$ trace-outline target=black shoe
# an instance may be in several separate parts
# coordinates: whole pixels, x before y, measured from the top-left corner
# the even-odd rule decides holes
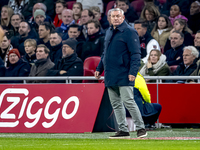
[[[123,139],[130,138],[130,136],[129,132],[118,131],[114,136],[110,136],[109,139]]]
[[[142,138],[148,135],[147,134],[147,133],[145,129],[139,129],[137,132],[137,136],[138,138]]]

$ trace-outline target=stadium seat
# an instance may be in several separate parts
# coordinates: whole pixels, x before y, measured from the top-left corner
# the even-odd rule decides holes
[[[105,13],[107,16],[108,11],[114,7],[115,1],[110,1],[107,5],[106,9],[106,13]]]
[[[169,66],[170,68],[171,73],[173,73],[176,69],[178,66],[179,65],[172,65],[174,66]]]
[[[77,2],[75,1],[67,1],[69,2],[65,2],[67,3],[67,7],[68,9],[72,9],[73,8],[73,4]]]
[[[144,6],[144,0],[136,0],[131,2],[131,6],[132,6],[139,16],[140,16],[141,13]]]
[[[96,67],[97,67],[101,59],[101,57],[97,56],[94,56],[86,58],[84,62],[84,67],[83,65],[84,69],[84,76],[94,76],[95,70],[96,72]],[[87,80],[83,80],[83,83],[90,83],[95,81]],[[103,80],[99,80],[100,84],[102,81]],[[103,76],[104,74],[105,73],[100,74]]]

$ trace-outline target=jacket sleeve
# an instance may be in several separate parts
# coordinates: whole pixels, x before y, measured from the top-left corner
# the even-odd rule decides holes
[[[101,56],[101,59],[96,69],[96,71],[99,71],[100,73],[101,75],[104,70],[103,62],[104,56],[104,51]]]
[[[138,71],[140,66],[141,54],[140,45],[139,38],[135,30],[133,29],[131,29],[130,32],[128,30],[127,35],[127,45],[130,55],[130,68],[129,73],[130,75],[134,75],[136,77]]]
[[[79,62],[74,64],[67,70],[66,69],[67,73],[62,75],[66,76],[83,76],[83,63]]]

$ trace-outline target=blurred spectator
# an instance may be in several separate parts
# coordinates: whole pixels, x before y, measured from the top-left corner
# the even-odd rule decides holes
[[[156,24],[153,29],[151,33],[152,37],[157,41],[162,49],[164,49],[164,47],[168,38],[169,38],[170,32],[172,28],[172,27],[171,23],[169,19],[166,15],[162,15],[162,14],[158,17],[158,21],[157,19]]]
[[[197,67],[197,58],[199,57],[199,53],[195,47],[193,46],[186,46],[188,47],[184,47],[183,52],[183,63],[180,64],[177,68],[172,74],[172,75],[177,76],[188,76],[192,73],[194,72],[194,71]],[[185,81],[186,80],[181,80],[181,81]],[[178,80],[180,81],[180,79]]]
[[[10,63],[9,68],[6,69],[4,75],[6,77],[19,77],[28,76],[30,71],[30,66],[27,62],[20,58],[20,54],[18,50],[17,49],[13,49],[9,51],[8,58]],[[6,83],[22,83],[22,81],[6,81]]]
[[[32,39],[27,39],[26,41],[25,39],[24,45],[26,54],[23,56],[23,59],[29,63],[30,64],[30,68],[36,61],[36,56],[35,51],[36,53],[37,44],[36,40]]]
[[[62,11],[66,8],[67,8],[66,2],[63,0],[57,0],[56,2],[55,9],[56,15],[54,19],[53,23],[55,27],[60,27],[62,23],[62,15],[61,17]]]
[[[14,13],[18,13],[21,14],[21,13],[26,6],[27,4],[28,6],[29,0],[9,0],[8,5],[9,6],[14,10]]]
[[[49,55],[50,51],[45,45],[41,44],[37,46],[36,55],[37,60],[31,68],[31,70],[29,76],[29,77],[42,76],[46,76],[49,69],[51,69],[54,65],[54,63],[50,60]],[[45,80],[30,80],[26,82],[30,83],[44,83],[48,81]]]
[[[156,19],[160,16],[160,13],[158,9],[155,5],[154,5],[149,4],[145,5],[141,13],[141,14],[140,18],[145,20],[145,22],[146,20],[148,24],[147,31],[147,32],[151,33],[151,32],[154,27],[156,23]]]
[[[170,69],[166,61],[166,56],[162,54],[159,50],[155,49],[152,49],[150,52],[150,54],[148,58],[148,62],[144,64],[145,65],[141,68],[140,73],[141,75],[146,76],[166,76],[170,75]],[[146,79],[146,82],[156,82],[156,80],[154,80]]]
[[[1,25],[4,30],[6,35],[7,35],[8,39],[10,39],[14,34],[14,29],[11,24],[10,19],[11,21],[11,16],[13,15],[13,11],[12,8],[6,5],[2,7],[1,12]]]
[[[62,59],[58,60],[53,68],[48,71],[48,76],[83,76],[83,63],[81,59],[77,57],[76,50],[77,41],[73,39],[68,39],[64,41],[63,40],[62,55]],[[73,81],[71,82],[81,82],[77,80]],[[66,82],[64,81],[56,81],[59,82]]]
[[[22,21],[19,26],[19,36],[15,36],[11,39],[11,43],[13,46],[13,47],[18,49],[20,53],[21,56],[25,55],[24,42],[25,40],[30,38],[34,38],[34,36],[28,33],[30,33],[30,27],[28,23],[24,21]]]
[[[9,66],[8,55],[9,51],[13,49],[13,47],[10,43],[10,39],[9,41],[8,38],[5,36],[4,36],[2,41],[0,43],[0,55],[4,63],[4,66],[7,67]]]
[[[94,19],[95,17],[93,13],[90,9],[84,9],[81,13],[81,18],[82,32],[86,40],[87,38],[87,30],[86,25],[88,21]]]
[[[130,23],[134,23],[134,21],[139,19],[139,18],[136,12],[133,8],[134,7],[131,7],[128,0],[116,0],[116,7],[122,9],[124,11],[125,19]]]
[[[188,18],[188,26],[193,32],[193,34],[196,34],[197,31],[200,30],[200,18],[199,20],[200,16],[200,2],[198,1],[196,1],[192,3],[190,7],[190,14]]]
[[[186,20],[179,18],[180,19],[176,19],[174,23],[173,28],[170,32],[171,32],[170,35],[174,30],[175,32],[175,30],[183,33],[184,35],[184,45],[186,46],[190,45],[194,45],[194,38],[192,36],[192,31],[188,28]],[[166,53],[166,49],[167,50],[171,48],[170,41],[169,39],[168,39],[165,45],[164,50]]]
[[[49,55],[52,62],[54,62],[54,63],[58,60],[62,58],[62,40],[61,35],[56,32],[51,32],[50,37],[50,41],[51,47],[52,47]]]
[[[22,12],[22,13],[26,20],[32,17],[34,13],[34,12],[36,9],[40,9],[44,10],[44,12],[48,15],[46,16],[50,16],[47,18],[54,18],[54,0],[29,0],[29,4],[24,9]],[[46,7],[45,10],[40,7],[44,7],[42,6],[38,6],[42,4]],[[48,21],[47,19],[46,21]]]
[[[100,8],[98,6],[94,6],[90,8],[90,11],[91,9],[95,17],[94,19],[98,20],[100,22],[101,26],[103,29],[107,29],[109,26],[109,24],[107,20],[107,16],[105,14],[103,17],[100,11]]]
[[[200,30],[198,30],[195,36],[194,43],[195,48],[196,47],[199,52],[200,52]]]
[[[93,6],[98,6],[100,9],[101,13],[105,12],[103,10],[103,4],[102,0],[94,0],[96,1],[92,0],[76,0],[76,2],[78,2],[82,3],[83,9],[88,9]]]
[[[169,18],[171,22],[172,25],[174,25],[174,21],[179,18],[186,20],[187,23],[188,20],[185,16],[181,15],[181,13],[180,9],[178,5],[172,5],[170,9],[170,14]]]
[[[73,17],[75,21],[75,23],[78,23],[79,25],[81,16],[82,9],[83,11],[82,4],[79,2],[77,2],[73,4],[73,8],[72,9],[73,13]]]
[[[50,34],[52,30],[52,28],[50,24],[51,23],[45,22],[44,22],[39,25],[39,29],[38,34],[39,32],[39,38],[38,45],[40,44],[44,44],[51,52],[50,38]]]
[[[170,36],[170,40],[171,46],[172,48],[166,51],[165,54],[167,58],[166,60],[168,65],[170,66],[174,65],[178,65],[183,62],[183,49],[185,45],[183,44],[184,40],[184,36],[182,32],[177,31],[173,31]]]
[[[69,28],[68,32],[69,38],[73,38],[77,40],[78,42],[81,41],[85,41],[85,38],[80,36],[81,31],[80,30],[80,26],[77,24],[73,24],[69,26]]]
[[[63,22],[60,27],[56,28],[56,32],[60,33],[62,37],[62,40],[64,40],[68,39],[69,35],[68,37],[68,33],[67,33],[69,28],[68,28],[70,25],[75,23],[75,21],[73,17],[73,11],[69,9],[64,9],[62,12],[62,20]]]
[[[21,14],[17,13],[18,14],[13,14],[11,17],[11,25],[13,26],[14,30],[14,36],[20,35],[19,34],[18,29],[19,31],[19,23],[20,25],[21,21],[24,21],[24,18]]]
[[[107,19],[109,23],[109,26],[113,25],[111,23],[111,9],[110,9],[107,14]]]
[[[101,56],[103,51],[104,43],[104,36],[100,31],[101,26],[98,20],[90,20],[87,24],[88,34],[88,38],[87,40],[82,46],[81,59],[84,61],[87,57],[96,56]]]
[[[147,61],[148,56],[149,58],[149,54],[152,48],[161,50],[160,49],[158,42],[154,39],[153,38],[149,32],[147,32],[147,29],[148,25],[145,21],[141,20],[136,20],[134,23],[134,27],[138,33],[140,42],[141,52],[141,57],[143,62],[146,63]]]
[[[181,10],[182,14],[180,14],[186,17],[188,17],[189,13],[189,8],[192,1],[190,0],[167,0],[163,7],[163,10],[162,8],[161,13],[166,15],[169,16],[170,14],[170,7],[173,5],[178,5]]]
[[[1,10],[3,6],[8,5],[8,0],[1,0],[0,5],[0,10]]]
[[[31,8],[32,15],[27,18],[25,17],[27,16],[24,16],[27,21],[31,24],[32,24],[36,23],[34,21],[34,14],[37,9],[40,9],[44,11],[45,13],[46,18],[45,19],[44,21],[46,21],[50,23],[52,23],[52,18],[46,14],[47,8],[47,6],[43,3],[37,3],[33,6],[35,7],[31,7],[32,9]],[[23,15],[27,15],[25,14],[23,13]]]
[[[40,25],[44,22],[46,17],[45,12],[41,9],[37,9],[34,13],[34,20],[35,20],[32,24],[32,26],[35,30],[35,32],[38,32],[39,28],[39,24]]]
[[[0,77],[4,76],[4,75],[6,68],[4,65],[4,63],[2,59],[1,58],[0,56],[0,71],[1,69],[0,73]]]

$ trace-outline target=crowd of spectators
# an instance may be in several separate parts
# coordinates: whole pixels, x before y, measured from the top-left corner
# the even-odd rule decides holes
[[[101,56],[104,48],[104,39],[106,31],[112,25],[110,20],[111,16],[110,11],[106,12],[106,10],[110,5],[111,0],[81,0],[73,1],[73,6],[68,6],[70,0],[2,0],[0,6],[1,11],[0,22],[1,27],[4,29],[5,35],[0,43],[0,76],[4,77],[31,76],[83,76],[83,68],[84,60],[92,56]],[[164,3],[159,0],[115,0],[111,8],[118,7],[124,11],[125,19],[129,25],[136,29],[139,35],[141,50],[141,62],[140,73],[144,76],[166,76],[171,75],[182,76],[199,75],[200,53],[200,2],[196,0],[166,0]],[[135,1],[142,1],[143,5],[138,6],[144,8],[140,11],[133,5]],[[176,65],[177,68],[173,73],[170,67]],[[48,81],[28,81],[35,83],[43,83]],[[156,82],[147,79],[146,82]],[[17,81],[2,81],[8,83]],[[62,81],[51,81],[54,82],[64,82]],[[172,82],[178,82],[173,80]]]

